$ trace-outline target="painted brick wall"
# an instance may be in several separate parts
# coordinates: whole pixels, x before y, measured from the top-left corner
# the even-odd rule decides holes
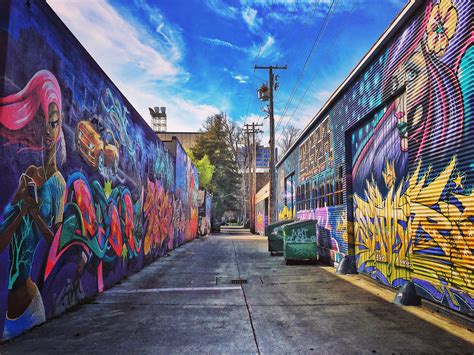
[[[197,230],[197,202],[198,180],[196,169],[181,147],[178,154],[171,154],[130,104],[52,11],[44,1],[1,1],[0,46],[0,186],[0,331],[6,340],[62,312],[69,307],[109,287],[126,275],[138,271],[159,256],[195,237]]]

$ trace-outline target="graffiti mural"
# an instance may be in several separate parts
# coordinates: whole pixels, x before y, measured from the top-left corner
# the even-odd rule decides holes
[[[182,202],[183,206],[177,206],[179,213],[176,217],[175,225],[177,241],[176,242],[177,245],[181,244],[194,238],[198,230],[199,219],[198,214],[199,201],[198,200],[198,173],[191,160],[187,155],[181,144],[177,141],[176,152],[176,197]]]
[[[203,236],[208,234],[211,232],[212,204],[212,194],[204,190],[199,190],[198,195],[198,199],[199,207],[198,211],[199,215],[199,235]]]
[[[409,203],[404,179],[407,173],[407,148],[404,136],[400,135],[399,128],[400,118],[405,116],[405,98],[403,94],[387,107],[375,114],[373,118],[352,133],[351,138],[353,157],[352,173],[354,197],[354,233],[358,271],[367,273],[380,282],[395,287],[402,285],[409,277],[410,263],[408,259],[411,249],[407,227],[410,214]]]
[[[410,171],[407,189],[410,217],[408,226],[412,248],[411,263],[412,277],[418,292],[423,296],[442,303],[455,310],[472,313],[474,309],[473,290],[474,268],[473,244],[472,193],[473,180],[472,151],[466,137],[472,133],[472,93],[465,86],[466,81],[472,80],[472,73],[466,70],[468,61],[472,63],[472,33],[468,31],[472,22],[472,5],[449,0],[443,0],[438,2],[428,2],[418,29],[408,29],[407,34],[417,39],[403,57],[394,55],[401,43],[395,44],[388,56],[386,92],[397,88],[397,84],[406,86],[406,119],[399,123],[400,136],[409,151]]]
[[[279,166],[277,170],[278,178],[279,183],[277,187],[278,205],[277,203],[278,211],[278,220],[290,220],[295,218],[296,214],[296,186],[299,180],[299,154],[295,151],[286,159],[284,163]]]
[[[399,287],[408,281],[413,281],[419,295],[466,314],[474,314],[473,218],[474,150],[470,141],[473,134],[473,45],[472,20],[474,16],[474,2],[458,0],[427,0],[416,11],[403,19],[403,27],[388,34],[386,45],[371,53],[361,69],[351,77],[328,108],[312,121],[293,150],[287,153],[277,165],[279,173],[279,212],[284,206],[285,177],[295,170],[297,219],[318,219],[318,231],[327,234],[322,242],[333,241],[331,259],[336,260],[339,252],[353,257],[360,271],[391,287]],[[317,144],[317,131],[325,119],[332,136]],[[317,149],[326,152],[326,164],[319,164]],[[294,162],[297,156],[299,160],[299,168]]]
[[[52,23],[50,18],[55,16],[45,2],[25,9],[25,2],[13,2],[10,9],[10,27],[0,29],[9,41],[0,43],[0,52],[7,57],[7,66],[2,69],[2,96],[0,100],[0,162],[2,190],[0,197],[0,331],[3,339],[9,339],[105,289],[186,241],[192,240],[198,231],[197,200],[198,182],[197,171],[184,151],[177,157],[168,150],[123,96],[81,47],[75,45],[68,32],[59,21]],[[25,18],[25,10],[32,15]]]

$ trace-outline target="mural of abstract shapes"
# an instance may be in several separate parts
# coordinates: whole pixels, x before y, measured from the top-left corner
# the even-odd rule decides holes
[[[409,200],[401,184],[396,190],[392,184],[387,194],[382,194],[376,183],[373,181],[366,184],[366,193],[364,198],[354,195],[354,230],[357,266],[359,271],[370,275],[375,279],[387,285],[398,287],[410,278],[410,256],[412,246],[408,236],[407,223],[409,216]]]
[[[265,219],[264,211],[263,211],[259,210],[261,211],[257,211],[256,218],[256,229],[257,233],[262,234],[262,232],[264,232],[266,226]]]
[[[77,139],[76,144],[77,148],[80,153],[81,157],[85,160],[87,164],[96,169],[103,171],[107,167],[112,167],[114,173],[118,172],[119,158],[118,144],[111,130],[103,129],[100,134],[94,126],[92,122],[86,121],[80,121],[77,126],[76,135]]]
[[[413,278],[420,293],[426,297],[445,304],[451,308],[471,314],[474,310],[474,204],[474,193],[471,188],[463,185],[463,173],[456,169],[457,160],[454,156],[451,162],[437,177],[428,182],[432,170],[421,172],[421,162],[411,178],[408,191],[411,205],[410,227],[414,237],[412,261]]]
[[[410,266],[409,255],[411,251],[411,243],[407,227],[410,210],[404,179],[407,167],[407,155],[404,151],[404,135],[399,133],[398,124],[404,115],[404,96],[398,98],[369,121],[352,133],[351,140],[353,152],[353,168],[352,172],[354,196],[354,225],[355,251],[358,270],[389,286],[400,287],[410,276]]]
[[[284,205],[280,212],[279,210],[278,216],[278,220],[290,220],[295,219],[296,213],[296,207],[291,208],[293,209],[288,208],[288,206]]]
[[[134,234],[134,220],[135,216],[133,203],[128,189],[124,187],[116,187],[108,194],[97,180],[93,181],[90,186],[85,176],[80,173],[75,173],[70,176],[67,183],[66,202],[63,223],[55,236],[49,252],[45,273],[45,280],[49,277],[62,255],[72,247],[79,247],[87,256],[89,261],[92,257],[98,261],[97,272],[98,289],[103,290],[102,261],[109,263],[115,262],[119,257],[128,259],[137,257],[140,252],[142,243]]]
[[[154,182],[148,181],[143,209],[145,218],[144,253],[147,255],[156,256],[165,253],[171,244],[171,250],[173,247],[173,237],[174,233],[173,226],[173,199],[169,193],[164,190],[159,181]]]

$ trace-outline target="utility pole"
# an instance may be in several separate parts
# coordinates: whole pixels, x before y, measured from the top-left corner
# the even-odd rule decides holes
[[[250,154],[250,148],[249,150],[249,187],[250,223],[250,229],[251,233],[255,233],[255,207],[256,185],[256,145],[255,134],[263,131],[257,130],[256,127],[260,127],[264,124],[257,124],[254,123],[250,124],[245,124],[245,130],[247,134],[247,141],[250,146],[250,134],[252,134],[252,151]],[[251,165],[253,169],[250,169]],[[250,165],[250,161],[252,162]]]
[[[276,191],[275,150],[275,140],[274,107],[273,95],[274,87],[274,77],[273,70],[286,70],[288,66],[259,66],[255,65],[253,69],[263,69],[269,71],[269,88],[270,94],[269,101],[270,135],[270,178],[269,205],[270,203],[269,224],[276,222]]]
[[[246,131],[246,143],[247,141],[246,149],[246,153],[248,169],[248,173],[247,177],[248,181],[248,194],[246,190],[246,192],[248,199],[249,209],[248,207],[249,214],[250,226],[252,225],[251,222],[252,210],[251,197],[250,186],[252,185],[251,178],[251,165],[250,161],[251,157],[250,146],[250,140],[248,127],[246,125],[245,133]],[[247,223],[244,223],[244,227],[245,225]]]
[[[245,227],[245,225],[247,217],[247,204],[246,197],[245,197],[247,194],[245,174],[245,170],[246,168],[245,163],[246,159],[244,154],[244,159],[242,163],[242,174],[243,178],[242,179],[242,204],[243,212],[242,219],[244,227]]]

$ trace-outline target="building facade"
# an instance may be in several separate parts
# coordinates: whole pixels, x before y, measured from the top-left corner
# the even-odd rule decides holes
[[[0,229],[0,339],[9,339],[63,312],[70,307],[110,287],[124,277],[140,270],[155,259],[196,236],[198,224],[197,202],[198,174],[191,160],[179,144],[172,153],[162,142],[52,10],[45,1],[8,1],[0,1]]]
[[[161,141],[170,141],[175,137],[178,139],[185,150],[190,150],[197,142],[199,138],[202,134],[202,132],[159,132],[157,134]]]
[[[463,313],[472,315],[474,310],[474,146],[471,141],[474,133],[473,36],[474,2],[457,0],[411,1],[303,131],[299,138],[277,164],[277,187],[278,209],[283,219],[290,210],[300,219],[313,219],[317,221],[319,249],[322,257],[336,264],[347,254],[356,263],[358,272],[366,274],[385,285],[398,289],[408,281],[414,282],[418,295]]]

